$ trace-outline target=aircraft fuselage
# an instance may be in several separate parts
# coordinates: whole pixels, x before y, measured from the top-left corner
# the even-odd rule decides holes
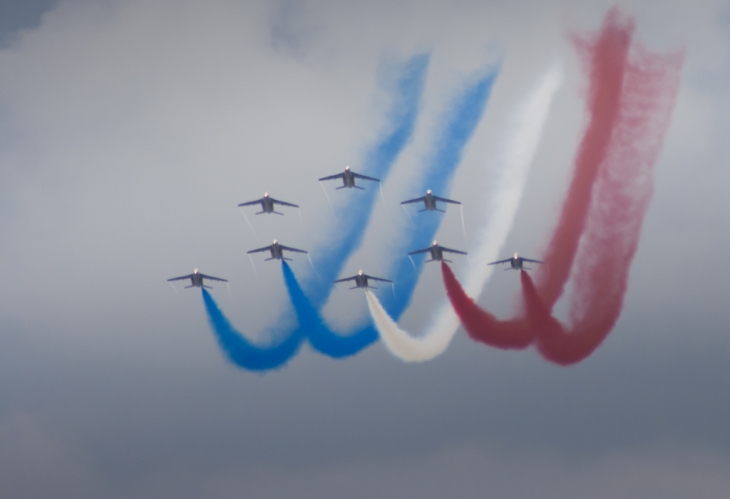
[[[432,193],[428,192],[425,197],[424,200],[425,209],[431,211],[433,211],[437,209],[436,204],[436,200],[432,194]]]
[[[266,196],[262,199],[261,204],[263,213],[273,213],[274,209],[274,204],[272,200],[268,197]]]
[[[196,272],[191,275],[191,285],[195,287],[203,287],[203,277],[198,273]]]
[[[432,246],[430,249],[430,253],[432,260],[437,261],[442,261],[443,259],[443,251],[440,247],[436,246]]]
[[[344,173],[342,178],[343,182],[343,186],[349,188],[354,188],[355,186],[355,178],[352,172],[348,169],[346,169]]]
[[[279,244],[277,243],[273,243],[270,249],[271,259],[283,259],[283,250]]]

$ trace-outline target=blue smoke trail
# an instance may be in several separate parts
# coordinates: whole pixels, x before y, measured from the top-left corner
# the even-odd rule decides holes
[[[387,117],[391,128],[384,136],[366,155],[362,171],[367,174],[382,178],[386,176],[398,156],[407,143],[413,132],[425,83],[426,73],[430,58],[430,54],[419,54],[408,60],[399,70],[393,93],[393,103]],[[287,331],[281,326],[273,326],[274,337],[279,338],[279,343],[258,346],[253,344],[231,326],[208,292],[204,290],[203,295],[208,318],[222,348],[233,363],[247,370],[266,370],[280,367],[296,354],[305,336],[303,327]],[[352,252],[359,246],[374,204],[377,188],[358,192],[357,209],[348,210],[348,219],[339,223],[337,240],[333,241],[318,255],[318,259],[327,264],[320,268],[325,286],[319,285],[311,294],[313,301],[320,306],[324,304],[332,288],[331,281],[335,279]],[[377,339],[377,334],[373,331],[367,335],[365,345],[347,337],[341,342],[324,333],[326,329],[315,327],[319,316],[313,318],[308,310],[300,306],[297,312],[299,320],[306,325],[311,325],[313,345],[338,356],[352,355]]]
[[[424,168],[424,173],[417,181],[415,192],[421,193],[428,189],[445,196],[449,194],[451,180],[461,161],[463,150],[480,122],[492,89],[500,70],[500,64],[488,68],[484,75],[466,88],[464,92],[456,99],[453,106],[444,121],[445,125],[436,144],[436,151]],[[395,271],[390,274],[397,285],[399,291],[397,296],[387,295],[383,300],[384,306],[396,322],[407,308],[424,264],[424,258],[418,259],[417,272],[413,273],[412,264],[405,256],[397,261]],[[401,246],[404,255],[409,251],[423,248],[430,245],[439,227],[442,217],[440,213],[427,211],[412,217],[415,224],[410,235]]]
[[[493,85],[499,72],[499,65],[489,69],[484,76],[468,87],[456,102],[447,118],[436,147],[436,151],[424,169],[426,174],[420,179],[420,186],[424,191],[427,187],[447,195],[450,182],[461,160],[463,148],[468,142],[481,119]],[[354,355],[377,340],[378,334],[374,327],[370,325],[346,336],[333,332],[327,327],[310,300],[303,293],[289,266],[284,261],[283,268],[285,282],[301,328],[305,330],[308,339],[315,350],[334,358],[339,358]],[[422,259],[415,275],[407,263],[398,265],[394,277],[400,291],[397,297],[392,297],[386,301],[396,321],[407,307],[418,280],[423,264]],[[409,247],[421,247],[430,243],[438,228],[441,217],[428,212],[420,216],[405,245]],[[361,236],[357,238],[358,245]]]
[[[393,106],[387,116],[392,127],[373,149],[367,152],[361,170],[364,174],[378,178],[384,181],[397,158],[412,136],[425,83],[426,72],[430,58],[430,54],[421,54],[413,57],[404,65],[401,74],[395,85]],[[347,218],[339,220],[337,226],[332,232],[338,236],[317,253],[317,261],[324,263],[319,265],[322,279],[328,285],[322,286],[320,282],[307,282],[307,287],[311,303],[318,308],[324,305],[332,289],[331,283],[340,273],[351,254],[360,246],[374,206],[378,189],[368,185],[365,191],[344,192],[355,206],[346,209]],[[352,167],[356,171],[361,171],[356,167]]]
[[[220,345],[232,362],[249,370],[256,371],[270,370],[281,366],[296,354],[302,343],[304,336],[301,328],[275,342],[265,345],[254,345],[239,332],[233,328],[207,290],[202,289],[202,294],[206,310],[211,327],[216,334]]]

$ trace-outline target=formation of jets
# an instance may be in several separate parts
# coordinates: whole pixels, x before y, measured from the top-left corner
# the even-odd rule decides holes
[[[356,180],[365,180],[380,183],[379,179],[355,173],[347,165],[342,173],[320,178],[319,181],[336,180],[341,178],[343,185],[336,189],[351,188],[364,190],[364,188],[356,184]],[[275,210],[276,205],[288,207],[300,208],[295,204],[271,198],[267,191],[261,199],[240,203],[238,207],[261,205],[261,211],[255,214],[272,214],[285,215]],[[425,207],[418,212],[431,211],[445,212],[438,208],[437,202],[460,205],[462,204],[458,201],[436,196],[429,188],[424,196],[403,201],[402,205],[422,202]],[[452,262],[444,258],[444,253],[467,255],[466,252],[441,246],[437,241],[433,241],[432,245],[426,248],[409,252],[408,256],[428,253],[431,259],[425,263],[436,261]],[[275,260],[292,260],[284,256],[284,251],[308,254],[305,250],[284,246],[274,239],[272,244],[261,248],[250,250],[247,254],[269,251],[271,256],[264,261]],[[355,286],[349,289],[365,288],[378,289],[368,285],[370,281],[392,283],[392,280],[367,275],[361,269],[356,275],[332,281],[336,283],[354,281]],[[229,282],[225,279],[206,275],[195,269],[192,274],[173,278],[167,281],[175,281],[190,280],[191,284],[185,288],[195,287],[212,289],[204,284],[204,279],[223,282]],[[510,267],[504,270],[530,270],[524,266],[524,262],[542,264],[546,262],[520,257],[516,252],[513,258],[492,262],[487,265],[510,263]]]

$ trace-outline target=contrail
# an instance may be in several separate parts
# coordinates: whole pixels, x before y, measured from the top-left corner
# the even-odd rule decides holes
[[[242,207],[239,207],[239,209],[242,214],[243,215],[246,222],[250,228],[256,240],[258,240],[257,234],[256,233],[254,229],[246,215]]]
[[[607,15],[600,33],[595,41],[577,42],[582,53],[588,56],[591,80],[589,107],[591,121],[578,151],[575,170],[559,223],[548,246],[546,259],[551,269],[539,269],[537,286],[526,272],[520,272],[527,317],[507,321],[491,321],[491,315],[475,306],[462,292],[450,269],[444,265],[444,279],[449,297],[470,336],[479,341],[504,348],[526,346],[530,337],[537,340],[537,349],[547,359],[563,365],[578,362],[592,353],[606,337],[619,317],[627,284],[629,267],[637,247],[642,223],[652,192],[652,168],[658,156],[676,98],[683,55],[659,56],[630,48],[634,25],[614,8]],[[552,317],[551,312],[571,273],[575,284],[570,306],[570,328],[565,327]]]
[[[333,215],[335,215],[334,209],[327,192],[326,189],[322,183],[323,182],[319,182],[320,186],[321,186],[323,191],[325,195],[329,206]]]
[[[484,263],[497,257],[510,231],[522,197],[528,174],[542,134],[542,130],[548,116],[552,99],[562,82],[562,72],[560,64],[556,62],[542,78],[520,109],[516,112],[507,128],[510,130],[503,150],[497,160],[498,177],[495,192],[484,211],[490,214],[475,251],[470,252],[468,275],[469,279],[467,287],[469,294],[478,297],[493,270]],[[384,342],[393,354],[406,361],[423,361],[432,359],[445,351],[458,328],[459,322],[452,308],[448,303],[441,307],[432,326],[423,336],[415,337],[397,327],[396,323],[389,317],[376,297],[368,293],[367,298],[372,317]]]

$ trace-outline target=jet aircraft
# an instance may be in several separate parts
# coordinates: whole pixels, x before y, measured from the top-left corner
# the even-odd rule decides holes
[[[270,197],[268,192],[265,192],[263,198],[257,200],[246,202],[239,204],[238,207],[250,206],[252,205],[261,204],[262,210],[261,212],[256,213],[256,215],[266,213],[272,213],[282,215],[284,214],[274,210],[274,205],[277,204],[284,206],[294,207],[299,208],[298,205],[286,202],[280,201]]]
[[[367,180],[371,181],[380,182],[380,180],[375,178],[355,173],[351,170],[349,166],[346,166],[344,172],[338,174],[325,177],[319,179],[319,181],[333,180],[338,179],[342,179],[344,185],[336,189],[349,188],[354,188],[363,190],[365,189],[361,187],[354,184],[356,179]]]
[[[458,204],[460,206],[461,202],[444,198],[434,195],[430,189],[426,191],[426,195],[421,197],[408,200],[401,203],[401,204],[405,204],[423,202],[425,206],[424,210],[419,210],[419,213],[425,211],[436,211],[445,212],[445,210],[437,209],[437,201],[445,203]]]
[[[271,257],[264,260],[267,261],[275,259],[292,261],[292,260],[283,256],[283,251],[297,252],[302,253],[308,253],[307,251],[290,247],[285,246],[278,243],[278,240],[274,239],[272,244],[268,246],[252,250],[246,253],[250,254],[259,252],[270,251]]]
[[[505,270],[509,270],[513,269],[518,270],[530,270],[530,268],[523,266],[524,262],[537,263],[542,264],[546,262],[537,260],[520,257],[516,252],[513,257],[508,259],[492,262],[487,265],[492,265],[505,263],[509,262],[511,266],[508,268],[503,269]]]
[[[333,283],[337,283],[349,281],[354,281],[356,285],[349,289],[365,288],[378,289],[368,285],[368,280],[378,281],[383,282],[392,283],[392,281],[367,275],[361,269],[357,275],[350,277],[337,280],[333,281]]]
[[[184,276],[168,279],[168,282],[173,281],[190,279],[191,285],[184,288],[199,287],[203,288],[212,289],[210,286],[205,286],[203,280],[205,279],[218,281],[225,282],[229,282],[225,279],[219,278],[199,273],[199,270],[196,268],[192,274]]]
[[[408,255],[413,255],[423,253],[430,252],[431,260],[425,261],[428,263],[434,261],[441,261],[450,262],[452,261],[443,258],[443,253],[448,252],[456,254],[467,255],[467,253],[465,252],[448,248],[439,245],[437,241],[433,241],[432,245],[427,248],[410,252]]]

